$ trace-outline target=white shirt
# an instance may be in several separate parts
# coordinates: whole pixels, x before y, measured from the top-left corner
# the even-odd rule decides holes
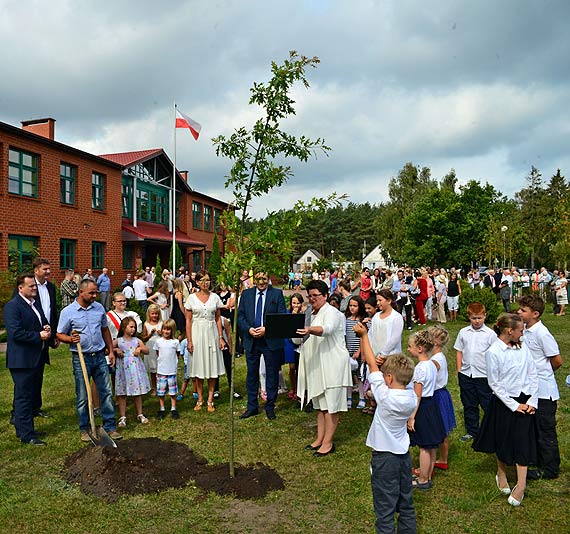
[[[131,286],[128,285],[123,288],[123,293],[127,299],[130,299],[134,297],[134,291],[132,286]]]
[[[136,300],[142,300],[146,301],[148,297],[147,289],[149,286],[145,279],[140,278],[133,282],[133,287]]]
[[[521,348],[514,348],[506,344],[498,338],[486,353],[488,382],[495,395],[512,411],[516,411],[520,404],[511,397],[517,397],[522,393],[530,395],[526,403],[534,408],[538,408],[538,377],[535,363],[527,346],[524,342]]]
[[[380,318],[380,313],[376,313],[373,317],[370,323],[370,328],[368,335],[372,349],[375,355],[388,355],[402,352],[401,342],[403,329],[403,320],[402,315],[392,310],[389,316],[383,319]]]
[[[49,293],[47,287],[47,280],[42,284],[36,279],[35,279],[37,287],[39,299],[41,304],[41,306],[45,316],[49,323],[51,316],[51,303]]]
[[[428,361],[419,361],[414,370],[412,381],[414,383],[419,383],[423,385],[422,390],[421,397],[432,397],[436,388],[435,387],[437,375],[437,369],[431,361],[427,360]]]
[[[448,368],[447,361],[445,356],[442,352],[438,352],[431,357],[431,361],[435,361],[440,365],[439,370],[437,370],[435,389],[437,390],[446,387],[448,380]]]
[[[482,378],[487,377],[487,370],[486,366],[485,353],[497,338],[496,333],[484,324],[480,329],[476,330],[470,325],[461,329],[455,342],[454,349],[462,352],[462,366],[459,372],[465,375],[475,378]]]
[[[557,343],[552,335],[544,324],[540,320],[528,329],[525,326],[523,341],[527,346],[532,356],[537,369],[539,385],[538,393],[538,397],[543,399],[558,400],[560,397],[553,369],[550,362],[550,358],[559,355],[560,351]]]
[[[160,337],[155,341],[154,347],[158,354],[157,361],[157,374],[168,375],[176,375],[177,373],[178,361],[177,354],[180,350],[179,341],[175,339],[167,339]]]
[[[407,389],[391,389],[386,385],[382,372],[378,371],[370,374],[368,378],[377,406],[372,423],[367,436],[366,445],[377,451],[388,452],[395,454],[404,454],[408,451],[410,439],[407,430],[407,421],[417,407],[417,397],[413,390]]]

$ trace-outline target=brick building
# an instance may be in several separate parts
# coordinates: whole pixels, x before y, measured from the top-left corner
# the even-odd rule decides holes
[[[8,270],[9,263],[20,271],[36,253],[51,260],[53,278],[59,282],[63,279],[65,268],[72,268],[81,274],[90,266],[97,275],[104,266],[110,269],[113,287],[119,286],[126,273],[145,265],[154,265],[158,253],[164,266],[168,265],[172,240],[170,205],[173,164],[162,149],[97,156],[55,141],[55,120],[50,118],[22,122],[22,129],[0,122],[0,271]],[[193,190],[187,182],[187,173],[176,171],[176,235],[186,266],[195,270],[207,266],[215,231],[223,248],[224,238],[219,217],[228,204]]]

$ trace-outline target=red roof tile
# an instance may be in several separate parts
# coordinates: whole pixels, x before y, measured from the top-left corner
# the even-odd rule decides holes
[[[135,163],[148,159],[151,157],[156,156],[162,153],[164,151],[159,148],[157,149],[153,149],[138,151],[117,153],[111,154],[104,154],[99,156],[103,158],[119,164],[125,167],[132,165]]]
[[[143,241],[147,240],[151,241],[172,242],[172,232],[168,230],[165,226],[143,222],[139,222],[135,228],[130,222],[122,221],[122,227],[123,241],[129,242],[138,241]],[[193,240],[185,233],[177,229],[176,234],[176,241],[185,245],[192,245],[200,247],[206,247],[205,243]]]

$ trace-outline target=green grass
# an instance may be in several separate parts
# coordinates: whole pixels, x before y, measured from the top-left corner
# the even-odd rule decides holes
[[[44,408],[53,415],[50,419],[37,421],[38,428],[47,432],[47,448],[21,446],[8,422],[13,386],[2,355],[0,378],[0,523],[3,532],[155,532],[159,530],[175,532],[191,529],[196,533],[253,532],[292,533],[353,532],[358,533],[373,532],[374,519],[369,478],[370,452],[364,444],[371,419],[354,410],[342,416],[336,438],[337,453],[317,460],[302,447],[314,438],[315,415],[300,412],[282,395],[278,400],[276,421],[270,422],[263,416],[236,422],[236,462],[245,463],[263,462],[276,469],[285,480],[286,489],[256,501],[239,501],[232,498],[201,494],[194,486],[150,495],[123,497],[113,505],[84,494],[77,488],[66,485],[61,476],[64,457],[81,447],[74,402],[74,386],[69,350],[65,347],[52,353],[52,366],[46,368],[44,384]],[[449,387],[453,397],[459,426],[451,436],[450,471],[436,473],[432,491],[414,494],[419,533],[570,532],[570,462],[568,456],[570,441],[570,404],[564,378],[570,371],[570,317],[554,318],[548,312],[543,319],[555,336],[567,361],[557,374],[561,395],[558,411],[558,430],[562,459],[562,474],[558,480],[532,482],[521,508],[512,509],[494,486],[495,461],[493,456],[475,453],[458,439],[463,432],[461,405],[459,401],[456,377],[451,373]],[[154,417],[158,406],[157,399],[145,399],[145,412],[151,419],[151,425],[144,426],[134,423],[133,405],[129,404],[129,425],[124,432],[125,438],[155,436],[185,443],[212,462],[227,462],[229,446],[227,386],[222,378],[222,395],[215,414],[192,411],[193,402],[186,399],[179,404],[181,420],[160,422]],[[237,362],[237,386],[244,393],[245,361],[241,357]],[[453,340],[464,323],[447,324]],[[243,399],[234,406],[237,415],[246,407]],[[455,368],[450,348],[447,352],[450,368]],[[417,449],[412,452],[417,465]]]

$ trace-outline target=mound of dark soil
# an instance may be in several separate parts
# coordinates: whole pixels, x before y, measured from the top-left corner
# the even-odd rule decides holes
[[[251,466],[235,466],[235,477],[230,479],[228,463],[209,466],[204,458],[197,455],[186,445],[172,441],[164,441],[157,438],[128,439],[118,443],[118,448],[100,447],[86,447],[66,458],[63,475],[67,482],[80,485],[83,492],[101,497],[111,502],[116,500],[122,495],[127,495],[156,492],[163,489],[184,487],[190,480],[194,480],[197,486],[205,491],[213,491],[222,495],[233,494],[239,498],[255,498],[264,496],[269,491],[284,488],[283,481],[276,471],[262,464]]]

